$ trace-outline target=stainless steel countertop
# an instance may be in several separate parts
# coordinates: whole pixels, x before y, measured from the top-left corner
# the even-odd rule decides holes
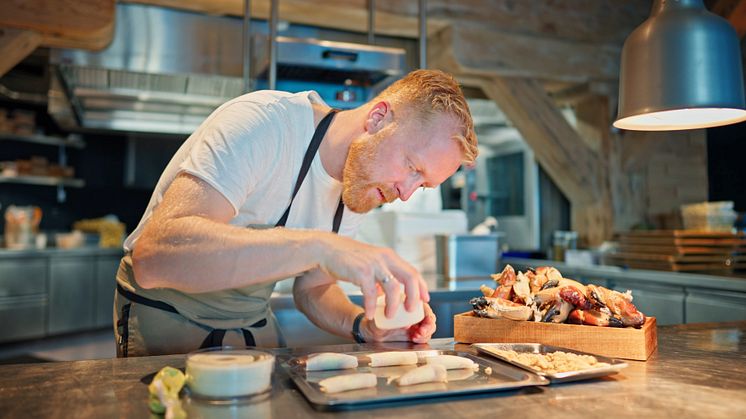
[[[400,406],[342,412],[321,412],[314,410],[282,372],[274,374],[271,398],[258,403],[235,407],[217,406],[203,417],[240,417],[285,419],[315,417],[354,418],[463,418],[498,417],[605,418],[655,417],[660,418],[729,418],[741,416],[746,410],[746,322],[731,323],[678,325],[659,328],[659,348],[647,362],[629,361],[630,366],[617,375],[589,381],[530,388],[469,398],[443,399]],[[107,417],[148,418],[147,387],[139,380],[165,366],[184,367],[184,355],[0,366],[0,411],[3,417]],[[322,351],[352,351],[383,347],[350,344],[346,345],[275,350],[279,357]],[[453,349],[454,343],[449,339],[437,339],[430,344],[432,349]],[[407,344],[389,344],[384,348],[403,348]],[[455,344],[457,350],[469,350],[469,346]]]
[[[17,249],[0,248],[0,259],[6,258],[10,259],[17,258],[59,256],[77,256],[100,255],[123,255],[124,251],[121,247],[113,248],[103,248],[95,246],[85,246],[82,247],[67,249],[52,247],[41,249],[32,248],[26,249]]]

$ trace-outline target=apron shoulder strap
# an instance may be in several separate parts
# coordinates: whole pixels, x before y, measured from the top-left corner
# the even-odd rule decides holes
[[[339,111],[333,108],[320,122],[316,128],[314,134],[304,157],[289,204],[279,221],[274,225],[277,227],[282,227],[286,224],[292,204],[309,170],[314,158],[327,131],[335,115]],[[334,217],[333,230],[336,234],[339,230],[344,209],[344,205],[340,196],[340,200]]]

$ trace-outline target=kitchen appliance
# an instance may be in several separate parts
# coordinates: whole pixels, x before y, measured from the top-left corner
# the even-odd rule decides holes
[[[166,8],[127,3],[117,5],[117,23],[113,42],[101,52],[53,49],[50,58],[53,68],[50,90],[49,112],[62,127],[184,134],[190,133],[220,104],[244,93],[242,49],[242,19],[198,14]],[[331,106],[349,108],[361,104],[406,72],[406,54],[405,49],[317,39],[321,32],[312,28],[288,26],[277,39],[277,89],[289,91],[317,90]],[[269,57],[267,22],[253,22],[252,76],[256,78],[255,89],[267,88]],[[323,35],[339,39],[350,38],[350,34],[328,31]],[[347,91],[338,102],[335,97],[339,91]]]
[[[471,280],[482,280],[489,279],[490,275],[499,272],[498,266],[501,259],[501,243],[504,237],[504,233],[498,232],[486,235],[464,234],[436,235],[436,249],[438,274],[443,276],[447,282]]]

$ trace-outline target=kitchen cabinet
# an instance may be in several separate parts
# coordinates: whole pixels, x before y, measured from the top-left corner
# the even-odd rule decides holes
[[[112,327],[112,309],[115,284],[115,275],[122,253],[121,249],[80,248],[68,250],[55,249],[14,251],[0,250],[0,326],[0,343],[94,329]]]
[[[121,256],[116,255],[112,256],[100,257],[96,259],[95,272],[95,297],[94,320],[94,325],[98,327],[112,327],[113,317],[113,308],[114,294],[116,286],[115,276],[119,266]]]
[[[94,324],[95,266],[93,257],[62,257],[53,257],[50,262],[50,290],[49,295],[48,330],[49,334],[55,334],[86,330],[92,328]]]
[[[724,291],[694,288],[689,288],[686,300],[686,323],[731,321],[742,320],[746,317],[746,294]]]
[[[0,342],[41,337],[45,334],[46,326],[47,294],[47,262],[42,259],[28,257],[20,259],[21,263],[11,260],[0,259],[0,325]]]

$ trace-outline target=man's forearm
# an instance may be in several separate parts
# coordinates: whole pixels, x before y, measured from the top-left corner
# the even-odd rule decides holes
[[[329,283],[301,289],[294,287],[294,296],[296,307],[308,317],[310,321],[320,328],[328,332],[339,336],[351,338],[351,332],[354,320],[358,314],[363,312],[362,308],[352,303],[340,287],[335,283]]]
[[[133,255],[137,283],[146,288],[165,287],[196,293],[243,287],[253,284],[291,277],[315,267],[319,263],[315,253],[322,236],[330,233],[287,229],[249,229],[216,222],[197,216],[191,216],[168,220],[157,225],[159,231],[144,235],[136,244]]]

